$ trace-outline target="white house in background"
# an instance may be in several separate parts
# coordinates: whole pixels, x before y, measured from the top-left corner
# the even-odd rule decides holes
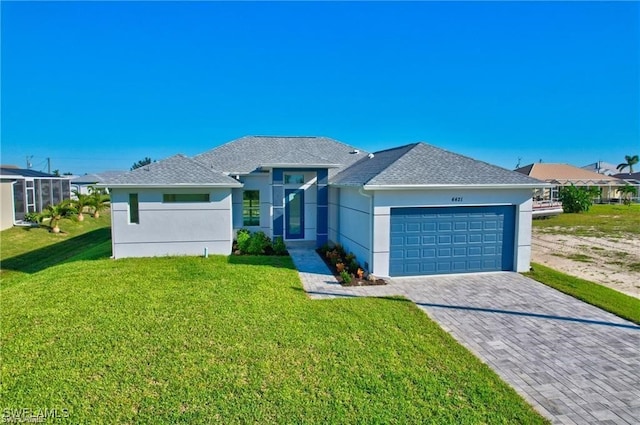
[[[611,176],[619,172],[616,167],[616,165],[602,161],[597,161],[597,162],[586,165],[580,168],[600,174],[605,174],[603,175]]]
[[[72,177],[70,181],[71,185],[71,192],[77,191],[82,194],[89,194],[90,191],[89,188],[125,173],[127,171],[107,171],[99,173],[91,173],[80,176],[76,176]]]
[[[339,243],[354,253],[367,270],[378,276],[403,276],[509,270],[524,271],[529,269],[531,241],[532,189],[548,186],[533,178],[422,143],[411,144],[371,154],[327,137],[284,137],[246,136],[191,158],[178,155],[121,175],[102,184],[111,190],[113,257],[203,254],[205,248],[211,253],[229,255],[234,235],[239,228],[263,231],[273,238],[281,237],[288,243],[305,240],[318,246],[328,242]]]

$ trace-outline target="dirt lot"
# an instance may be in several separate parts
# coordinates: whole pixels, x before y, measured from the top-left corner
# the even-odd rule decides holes
[[[631,235],[624,239],[556,234],[551,233],[534,228],[532,244],[532,260],[570,275],[586,279],[612,288],[640,299],[640,235]]]

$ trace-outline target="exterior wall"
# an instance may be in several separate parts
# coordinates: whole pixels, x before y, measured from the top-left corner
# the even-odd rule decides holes
[[[14,214],[13,191],[12,187],[14,182],[11,180],[2,180],[0,183],[0,230],[4,230],[12,227],[14,223]]]
[[[271,178],[270,173],[262,173],[253,175],[241,176],[240,180],[244,185],[243,189],[232,189],[233,207],[233,226],[234,232],[245,227],[253,231],[262,231],[272,238],[272,212],[271,208],[272,202],[272,193],[270,184]],[[244,226],[243,221],[243,190],[258,190],[260,193],[260,226]]]
[[[112,245],[114,258],[163,256],[172,255],[202,255],[206,247],[210,254],[228,255],[232,248],[231,188],[206,188],[194,189],[168,188],[166,189],[111,189],[112,230]],[[210,193],[210,203],[162,203],[163,193]],[[137,193],[139,201],[139,224],[129,224],[129,193]]]
[[[380,276],[389,276],[390,218],[390,210],[394,207],[439,207],[499,205],[516,205],[516,214],[513,270],[520,272],[529,271],[531,252],[532,191],[528,189],[493,189],[471,190],[437,190],[374,191],[373,200],[373,229],[374,234],[372,262],[372,274]]]
[[[337,235],[332,241],[342,244],[348,252],[353,252],[362,266],[369,266],[369,271],[372,271],[371,267],[373,266],[371,253],[372,237],[371,213],[372,199],[359,193],[358,188],[340,188],[334,201],[337,205],[337,215],[330,224],[336,228],[332,231]]]

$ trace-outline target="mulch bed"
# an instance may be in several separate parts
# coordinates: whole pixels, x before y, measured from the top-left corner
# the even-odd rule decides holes
[[[345,283],[342,277],[338,271],[336,267],[326,256],[324,251],[320,248],[316,250],[316,251],[320,257],[325,263],[336,279],[342,286],[370,286],[385,285],[389,283],[385,280],[380,278],[375,278],[372,280],[365,278],[359,278],[358,276],[351,273],[351,280],[349,283]]]

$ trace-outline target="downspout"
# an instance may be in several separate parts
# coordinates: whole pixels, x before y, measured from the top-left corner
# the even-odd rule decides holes
[[[373,256],[374,250],[373,239],[374,221],[373,200],[373,196],[369,194],[365,193],[361,185],[358,189],[358,193],[363,196],[370,199],[369,200],[370,227],[369,238],[369,259],[368,264],[369,266],[367,272],[371,273],[373,268]]]

